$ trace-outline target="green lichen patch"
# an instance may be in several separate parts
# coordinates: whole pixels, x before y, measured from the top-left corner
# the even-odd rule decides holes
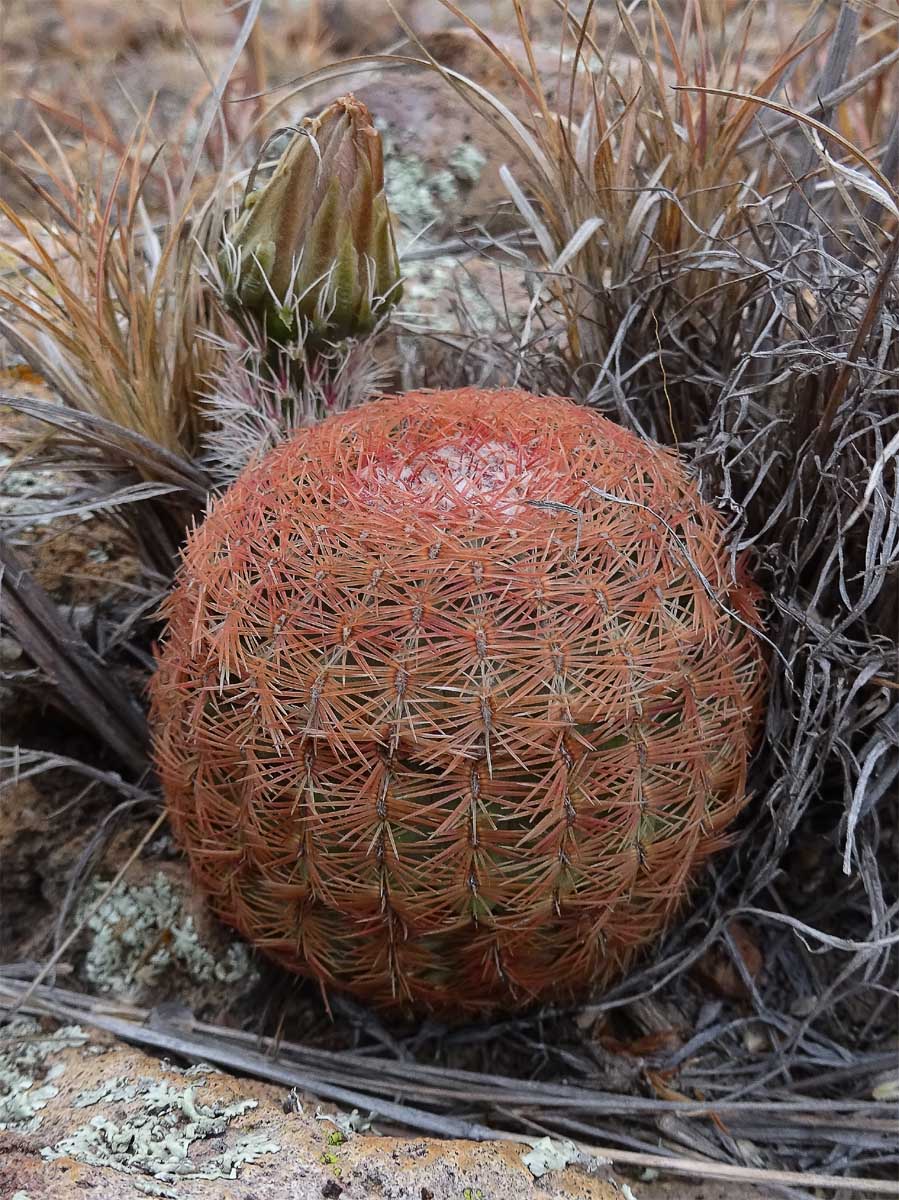
[[[430,330],[435,324],[433,316],[426,310],[440,301],[440,308],[446,308],[446,297],[454,297],[459,310],[464,312],[467,324],[475,332],[485,333],[497,330],[503,314],[499,303],[492,302],[458,258],[452,255],[438,255],[404,265],[404,296],[415,303],[410,308],[421,306],[423,320]],[[443,316],[443,323],[449,331],[458,325],[450,316]],[[416,323],[414,311],[406,317],[410,326]]]
[[[487,162],[486,155],[476,146],[471,142],[459,144],[448,158],[448,164],[454,176],[461,184],[473,187],[479,182],[481,174]]]
[[[429,226],[445,222],[448,213],[459,205],[464,193],[477,185],[487,160],[481,150],[471,143],[463,143],[454,148],[447,158],[445,167],[435,170],[422,157],[403,145],[391,124],[375,120],[381,134],[384,153],[385,187],[391,209],[406,233],[417,235]]]
[[[258,1107],[257,1099],[243,1099],[230,1104],[204,1104],[197,1100],[194,1085],[181,1089],[164,1082],[142,1079],[134,1086],[134,1096],[121,1079],[114,1079],[101,1086],[99,1099],[118,1098],[138,1100],[139,1106],[116,1121],[100,1114],[54,1145],[40,1150],[45,1160],[67,1157],[98,1167],[109,1167],[124,1173],[148,1177],[162,1184],[185,1179],[235,1179],[244,1164],[256,1161],[260,1156],[278,1151],[280,1147],[261,1132],[252,1130],[239,1134],[227,1148],[215,1156],[198,1161],[192,1155],[193,1148],[209,1138],[225,1136],[232,1120]],[[96,1102],[93,1092],[81,1094],[81,1107]],[[163,1189],[148,1194],[168,1195]]]
[[[150,1196],[166,1198],[164,1200],[177,1200],[179,1192],[168,1186],[149,1179],[138,1178],[134,1180],[134,1185],[137,1191]]]
[[[13,1021],[3,1029],[0,1039],[0,1130],[14,1130],[21,1133],[32,1133],[41,1123],[40,1112],[59,1091],[54,1081],[65,1071],[62,1064],[48,1062],[50,1056],[63,1049],[81,1046],[87,1041],[87,1034],[77,1026],[69,1026],[45,1035],[36,1021],[30,1018],[21,1018]]]
[[[184,897],[165,874],[159,872],[147,883],[121,886],[104,900],[94,912],[90,912],[107,886],[103,881],[94,881],[86,891],[79,915],[87,915],[87,928],[92,938],[83,967],[85,978],[101,992],[127,994],[146,986],[153,987],[175,969],[194,983],[252,983],[255,978],[250,949],[242,943],[232,943],[219,958],[200,939],[192,916],[184,914]]]
[[[328,1144],[333,1145],[342,1144],[353,1133],[371,1131],[371,1118],[363,1118],[358,1109],[354,1108],[350,1113],[336,1111],[332,1113],[325,1112],[318,1106],[315,1113],[315,1120],[328,1122],[335,1126],[335,1130],[328,1138]],[[334,1133],[338,1135],[335,1139]]]
[[[149,1081],[142,1080],[136,1083],[129,1083],[125,1077],[116,1077],[100,1083],[97,1087],[80,1092],[72,1100],[73,1107],[78,1108],[90,1107],[102,1102],[114,1102],[129,1101],[135,1099],[142,1084]]]
[[[571,1140],[562,1138],[556,1139],[545,1137],[533,1140],[531,1151],[521,1155],[521,1160],[535,1178],[540,1178],[547,1173],[562,1170],[570,1164],[584,1162],[586,1157]]]

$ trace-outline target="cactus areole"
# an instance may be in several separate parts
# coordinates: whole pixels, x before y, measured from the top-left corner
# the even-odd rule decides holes
[[[156,754],[173,827],[215,912],[263,952],[289,969],[388,1009],[461,1015],[577,1000],[618,975],[675,915],[702,863],[727,841],[727,829],[746,801],[747,762],[759,721],[764,678],[755,590],[724,548],[719,517],[700,497],[678,457],[569,401],[509,391],[462,390],[387,397],[302,431],[245,472],[190,537],[176,587],[166,604],[167,628],[152,688]]]

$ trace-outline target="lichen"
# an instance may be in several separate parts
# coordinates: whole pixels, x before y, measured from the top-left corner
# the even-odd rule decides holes
[[[73,1107],[78,1108],[90,1107],[100,1102],[110,1102],[131,1101],[137,1096],[139,1088],[143,1083],[149,1081],[142,1080],[137,1083],[129,1083],[125,1077],[116,1077],[104,1081],[95,1088],[85,1090],[77,1094],[72,1101]]]
[[[425,307],[431,302],[442,300],[441,311],[447,310],[446,297],[452,295],[456,297],[460,310],[464,312],[466,323],[471,330],[478,332],[492,332],[497,329],[501,315],[479,288],[458,258],[451,255],[438,255],[429,258],[404,264],[404,294],[409,301],[423,302]],[[447,315],[444,319],[447,329],[456,328],[457,322]],[[430,330],[434,324],[433,317],[425,313],[425,323]]]
[[[258,1107],[256,1099],[243,1099],[227,1105],[200,1103],[195,1096],[195,1085],[180,1089],[166,1082],[143,1079],[133,1086],[116,1077],[75,1099],[80,1108],[103,1099],[139,1100],[140,1107],[117,1122],[101,1114],[40,1153],[47,1160],[68,1156],[89,1165],[112,1168],[123,1173],[148,1176],[163,1183],[187,1179],[235,1179],[243,1165],[269,1153],[277,1152],[281,1148],[263,1133],[251,1130],[240,1134],[231,1145],[217,1155],[198,1163],[191,1156],[192,1147],[208,1138],[224,1136],[232,1119]],[[162,1189],[149,1194],[168,1195]]]
[[[141,1179],[139,1178],[134,1180],[134,1185],[137,1190],[144,1194],[152,1196],[165,1198],[165,1200],[177,1200],[178,1196],[178,1192],[172,1188],[149,1179]]]
[[[584,1162],[585,1156],[570,1139],[554,1139],[544,1137],[533,1141],[531,1151],[521,1155],[522,1161],[534,1177],[539,1178],[550,1172],[561,1170],[573,1163]]]
[[[445,167],[434,171],[421,156],[404,147],[390,123],[375,121],[381,135],[384,152],[385,187],[391,209],[407,234],[418,235],[429,226],[446,217],[448,206],[458,203],[465,191],[476,185],[487,160],[484,154],[472,143],[461,143],[447,157]]]
[[[461,144],[453,151],[448,160],[448,164],[456,179],[472,187],[476,185],[486,164],[487,159],[483,152],[471,142]]]
[[[315,1120],[329,1122],[335,1126],[335,1131],[328,1138],[328,1144],[333,1145],[342,1144],[352,1134],[358,1132],[366,1132],[371,1130],[371,1115],[367,1118],[363,1118],[358,1109],[354,1108],[350,1113],[336,1111],[332,1113],[325,1112],[318,1106],[315,1113]],[[339,1137],[334,1137],[335,1132]]]
[[[40,1112],[59,1091],[54,1082],[65,1071],[62,1063],[49,1064],[47,1060],[54,1053],[64,1049],[83,1045],[88,1036],[77,1026],[68,1026],[46,1035],[32,1018],[20,1018],[13,1021],[4,1029],[0,1045],[0,1131],[13,1130],[22,1133],[33,1133],[42,1122]]]
[[[174,968],[180,969],[194,983],[252,981],[255,976],[250,950],[242,943],[232,943],[223,956],[217,958],[199,938],[192,916],[185,916],[183,897],[164,873],[158,872],[148,883],[122,886],[107,897],[94,912],[90,912],[107,885],[101,881],[94,881],[82,900],[80,915],[87,915],[87,928],[93,936],[83,967],[86,979],[100,991],[126,994],[141,985],[153,986]]]

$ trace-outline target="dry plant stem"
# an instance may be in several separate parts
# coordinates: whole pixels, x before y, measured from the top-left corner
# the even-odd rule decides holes
[[[52,433],[43,445],[33,440],[25,450],[36,467],[59,465],[59,470],[74,476],[82,485],[81,493],[70,508],[85,515],[105,509],[117,509],[132,531],[143,564],[164,580],[172,575],[187,523],[205,502],[212,482],[198,464],[170,451],[139,432],[98,415],[79,411],[68,405],[3,394],[0,401],[12,409],[48,425]],[[47,522],[66,511],[66,506],[45,507],[42,514]],[[16,519],[2,521],[7,529],[15,528]]]
[[[95,414],[81,412],[67,404],[55,404],[45,401],[3,393],[0,397],[0,402],[15,411],[34,418],[80,442],[98,449],[120,469],[130,468],[166,483],[183,492],[195,503],[203,503],[207,499],[210,480],[194,462],[168,450],[137,431]]]
[[[830,109],[854,95],[869,83],[883,75],[899,61],[899,46],[854,77],[817,100],[815,104],[801,111],[803,116],[820,117]],[[739,146],[740,152],[748,152],[795,127],[795,117],[784,117],[763,132],[747,138]]]
[[[19,782],[52,771],[63,769],[88,780],[90,784],[101,784],[133,801],[152,805],[159,802],[159,795],[123,779],[117,772],[101,770],[91,765],[75,759],[50,753],[0,745],[0,777],[4,781]],[[0,787],[8,785],[3,781]]]
[[[175,207],[177,212],[188,212],[191,206],[191,196],[209,132],[216,121],[220,123],[224,142],[227,147],[227,123],[224,116],[224,98],[230,81],[251,36],[262,6],[262,0],[249,0],[238,35],[217,79],[213,80],[197,49],[195,53],[214,88],[199,128],[195,136],[191,154]]]
[[[841,363],[831,391],[821,416],[816,435],[817,445],[823,450],[830,437],[833,424],[847,391],[852,373],[857,369],[860,356],[869,338],[875,322],[881,310],[887,289],[896,286],[895,274],[899,253],[899,229],[893,233],[892,240],[879,270],[875,285],[871,292],[853,342],[845,361]]]
[[[854,145],[851,140],[825,123],[801,111],[759,95],[735,90],[696,85],[677,85],[675,90],[695,92],[737,99],[750,105],[757,105],[787,115],[827,139],[832,139],[844,150],[849,157],[866,168],[894,204],[899,203],[899,193],[891,181],[863,150]]]
[[[575,1142],[586,1153],[607,1159],[613,1164],[631,1165],[654,1168],[662,1172],[670,1172],[702,1179],[718,1179],[734,1183],[742,1182],[769,1187],[788,1185],[859,1192],[864,1195],[879,1195],[899,1197],[899,1185],[888,1181],[880,1181],[820,1174],[816,1172],[793,1172],[711,1163],[705,1160],[634,1153],[613,1147],[596,1146],[588,1143]]]
[[[825,95],[836,91],[846,70],[858,35],[860,0],[845,0],[840,9],[835,30],[829,42],[827,59],[821,77],[819,91]],[[783,219],[789,237],[797,238],[804,213],[809,214],[809,199],[811,188],[810,174],[819,160],[813,145],[806,145],[800,165],[796,173],[800,185],[792,193],[785,208]],[[833,108],[821,105],[819,120],[829,125],[832,119]]]
[[[144,717],[131,695],[122,688],[25,568],[6,541],[0,536],[0,594],[2,598],[2,619],[28,655],[46,674],[76,719],[89,725],[131,771],[139,775],[147,766],[147,732]]]
[[[62,1020],[86,1023],[128,1042],[196,1061],[208,1061],[225,1068],[286,1086],[305,1089],[317,1096],[368,1111],[398,1125],[445,1137],[521,1142],[523,1135],[388,1100],[352,1088],[336,1085],[256,1051],[234,1047],[225,1041],[181,1027],[168,1030],[156,1018],[153,1024],[148,1023],[149,1014],[138,1009],[126,1010],[108,1002],[90,1001],[91,1008],[73,994],[0,977],[0,1005],[10,1013],[24,1011],[53,1015]],[[856,1179],[813,1172],[793,1172],[734,1166],[698,1158],[633,1152],[581,1140],[576,1143],[585,1154],[615,1164],[640,1166],[703,1178],[774,1186],[794,1184],[810,1188],[842,1189],[872,1195],[899,1196],[899,1185],[888,1181]]]

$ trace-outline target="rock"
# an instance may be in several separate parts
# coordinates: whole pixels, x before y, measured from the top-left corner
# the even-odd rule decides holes
[[[529,1147],[511,1142],[444,1141],[422,1137],[380,1137],[359,1128],[368,1122],[286,1089],[224,1074],[206,1065],[180,1069],[120,1043],[88,1036],[76,1027],[50,1034],[30,1019],[19,1019],[18,1034],[28,1048],[29,1089],[20,1082],[27,1072],[17,1072],[22,1121],[0,1133],[0,1196],[22,1193],[34,1200],[81,1200],[85,1195],[110,1200],[136,1200],[141,1194],[187,1200],[368,1200],[376,1195],[384,1200],[503,1200],[508,1197],[539,1200],[621,1200],[617,1188],[582,1165],[547,1171],[537,1181],[523,1161]],[[0,1103],[5,1078],[0,1062]]]
[[[411,237],[435,243],[474,223],[485,225],[495,234],[520,223],[499,170],[505,164],[526,190],[529,170],[513,139],[485,117],[455,91],[453,85],[434,70],[424,68],[388,73],[355,89],[371,111],[384,141],[386,185],[391,208],[401,228],[400,250]],[[487,90],[527,125],[533,117],[523,92],[499,60],[470,30],[443,30],[423,40],[428,51],[439,63]],[[566,105],[567,75],[559,76],[558,50],[537,46],[534,53],[550,105],[559,93]],[[494,36],[495,43],[528,74],[518,39]]]

